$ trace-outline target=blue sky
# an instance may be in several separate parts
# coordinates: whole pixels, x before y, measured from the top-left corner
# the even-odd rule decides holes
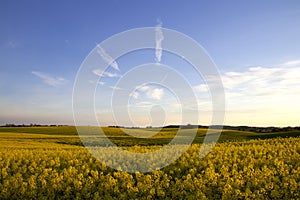
[[[134,28],[156,26],[160,19],[163,27],[179,31],[191,37],[204,47],[219,68],[225,88],[227,109],[225,124],[239,125],[276,126],[299,125],[300,79],[300,2],[295,0],[279,1],[137,1],[15,1],[1,0],[0,5],[0,120],[0,124],[11,123],[73,124],[72,109],[72,93],[73,85],[77,71],[85,58],[96,45],[114,34]],[[127,61],[118,61],[121,69],[132,62],[129,58],[136,58],[138,64],[150,59],[152,53],[154,62],[154,51],[138,53],[134,56],[128,55]],[[205,90],[205,85],[200,83],[193,86],[200,100]],[[199,103],[205,108],[209,108],[209,102],[203,100]],[[113,124],[108,115],[104,125]],[[203,117],[203,124],[209,123],[208,117]],[[159,92],[161,88],[153,88],[148,91]],[[168,59],[167,55],[163,54],[162,63]],[[171,118],[167,123],[177,123],[175,119]],[[158,99],[156,95],[154,99],[163,101],[163,96]],[[191,82],[198,82],[191,77]],[[101,105],[98,104],[101,116]],[[148,123],[140,122],[143,126]],[[144,118],[138,115],[139,120]],[[111,84],[117,81],[113,80]]]

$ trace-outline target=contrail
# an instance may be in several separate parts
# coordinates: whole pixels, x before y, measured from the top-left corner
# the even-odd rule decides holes
[[[155,50],[156,62],[161,62],[162,52],[162,42],[164,38],[162,30],[162,23],[159,19],[158,22],[158,23],[155,29],[155,37],[156,45]]]
[[[103,48],[98,44],[97,45],[97,52],[102,58],[102,59],[112,67],[117,70],[120,71],[118,64]]]
[[[161,83],[163,83],[166,79],[168,75],[168,74],[167,72],[160,82]]]

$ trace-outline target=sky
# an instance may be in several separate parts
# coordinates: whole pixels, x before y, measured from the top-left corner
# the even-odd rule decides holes
[[[190,65],[177,56],[160,50],[164,47],[164,34],[159,32],[164,28],[176,30],[192,38],[204,48],[217,67],[224,86],[226,100],[225,125],[273,126],[299,126],[300,114],[300,2],[296,0],[237,1],[160,1],[156,0],[150,1],[127,0],[123,1],[85,1],[57,0],[49,1],[29,0],[25,1],[1,0],[0,5],[0,124],[12,123],[23,124],[35,123],[42,124],[74,124],[72,105],[73,88],[79,68],[92,50],[97,50],[100,58],[110,62],[110,68],[104,72],[96,68],[89,73],[99,78],[95,92],[95,114],[100,125],[116,125],[116,118],[121,120],[119,125],[133,125],[123,121],[126,116],[119,112],[119,116],[114,116],[111,104],[112,92],[124,89],[115,85],[135,66],[145,63],[159,63],[174,68],[189,81],[196,97],[197,105],[190,105],[191,109],[197,109],[200,113],[199,119],[182,118],[180,111],[182,106],[172,91],[162,85],[145,83],[137,86],[127,97],[129,117],[137,126],[196,123],[209,125],[211,117],[211,104],[210,93],[204,80],[194,72]],[[156,27],[156,44],[156,49],[148,49],[129,53],[111,62],[108,50],[101,48],[100,43],[113,35],[132,29],[143,27]],[[82,125],[93,125],[83,116]]]

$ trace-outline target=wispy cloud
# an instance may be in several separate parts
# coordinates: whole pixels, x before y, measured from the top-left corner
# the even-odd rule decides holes
[[[102,58],[106,63],[115,69],[119,71],[119,67],[117,62],[104,50],[106,49],[104,49],[99,45],[97,45],[97,52]]]
[[[300,89],[300,65],[288,63],[273,67],[252,67],[242,72],[232,73],[225,73],[222,78],[225,88],[227,110],[226,117],[231,124],[245,123],[246,124],[253,123],[253,125],[258,125],[262,124],[282,126],[289,124],[294,124],[299,118],[300,106],[299,108],[300,96],[299,97]],[[248,122],[250,118],[252,122]]]
[[[293,123],[299,118],[297,113],[300,113],[299,101],[300,103],[300,61],[296,60],[272,66],[259,66],[246,68],[245,70],[239,71],[231,71],[223,72],[221,75],[225,91],[226,101],[226,123],[231,124],[242,124],[240,123],[256,125],[276,124],[280,126]],[[202,100],[198,99],[198,109],[207,108],[211,103],[211,98],[203,98]],[[194,89],[197,93],[198,98],[202,98],[205,93],[206,84],[202,84],[194,87]],[[248,122],[250,118],[252,122]]]
[[[276,66],[270,67],[261,67],[263,66],[250,67],[243,71],[230,71],[221,73],[221,78],[223,83],[226,94],[237,96],[241,96],[243,95],[249,97],[249,95],[257,96],[264,95],[262,96],[269,95],[292,93],[296,91],[294,90],[300,91],[300,61],[296,61],[298,60],[284,63]],[[194,90],[198,92],[207,92],[209,88],[206,84],[202,84],[194,86]]]
[[[144,85],[136,87],[137,90],[144,92],[148,91],[150,88],[150,87],[146,85]]]
[[[97,81],[89,80],[89,83],[94,84],[105,85],[105,82],[99,81]]]
[[[111,89],[116,90],[122,90],[122,88],[115,86],[110,86]]]
[[[31,73],[38,77],[42,79],[45,84],[52,86],[56,86],[61,85],[66,83],[66,80],[64,78],[58,77],[57,78],[41,72],[36,71],[32,71]]]
[[[147,101],[143,101],[141,102],[137,102],[134,106],[145,108],[146,107],[152,107],[154,104],[151,102]]]
[[[95,75],[103,77],[115,78],[116,77],[121,77],[121,75],[116,73],[113,73],[101,70],[102,69],[95,69],[92,71]]]
[[[292,94],[296,92],[300,92],[300,63],[294,62],[294,64],[288,63],[283,64],[279,66],[273,67],[252,67],[243,72],[227,72],[222,75],[222,78],[226,91],[232,93],[237,93],[246,95],[261,96],[267,96],[265,95],[273,96],[278,94],[281,95]]]
[[[199,84],[201,85],[194,86],[194,90],[197,92],[207,92],[208,90],[208,86],[205,84]]]
[[[158,23],[155,29],[155,39],[156,45],[155,50],[156,62],[161,62],[162,52],[162,42],[164,38],[162,30],[162,23],[159,19],[158,22]]]
[[[287,66],[291,66],[300,65],[300,60],[291,60],[293,61],[289,61],[287,62],[282,64],[282,65]]]

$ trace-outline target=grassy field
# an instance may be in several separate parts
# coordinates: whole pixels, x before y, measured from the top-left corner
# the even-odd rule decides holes
[[[229,130],[223,130],[220,139],[213,150],[204,158],[199,158],[199,149],[206,132],[206,129],[199,129],[194,143],[185,154],[180,157],[177,161],[166,167],[149,173],[129,173],[115,170],[96,160],[82,145],[74,127],[0,127],[0,199],[300,199],[300,143],[299,132],[295,131],[271,133],[259,133]],[[134,152],[144,152],[157,149],[166,144],[174,137],[177,129],[163,129],[151,138],[134,138],[117,128],[104,128],[105,135],[115,143],[125,149]],[[129,133],[135,134],[150,135],[157,132],[157,129],[128,129]],[[95,134],[100,127],[87,127],[87,134]],[[191,130],[185,129],[183,134],[190,134]],[[161,155],[162,159],[170,155]]]
[[[61,127],[0,127],[0,137],[5,140],[5,137],[9,141],[26,143],[32,139],[36,142],[43,143],[67,144],[72,145],[82,146],[80,139],[74,126],[63,126]],[[119,146],[129,146],[140,145],[144,146],[155,145],[164,145],[169,143],[175,136],[178,130],[177,128],[166,128],[160,129],[156,128],[148,129],[126,129],[126,133],[119,128],[113,128],[103,127],[102,129],[107,137],[114,143]],[[280,137],[295,137],[300,136],[300,131],[291,131],[271,133],[259,133],[247,131],[227,130],[223,130],[219,139],[218,142],[238,141],[256,139],[264,139]],[[193,144],[201,144],[206,134],[207,129],[198,129],[197,134],[194,140]],[[97,134],[100,128],[98,127],[84,127],[88,135],[89,134]],[[187,129],[181,131],[187,135],[196,130]],[[128,134],[138,135],[140,137],[134,137]],[[153,135],[152,137],[146,138],[144,137],[148,135]]]

